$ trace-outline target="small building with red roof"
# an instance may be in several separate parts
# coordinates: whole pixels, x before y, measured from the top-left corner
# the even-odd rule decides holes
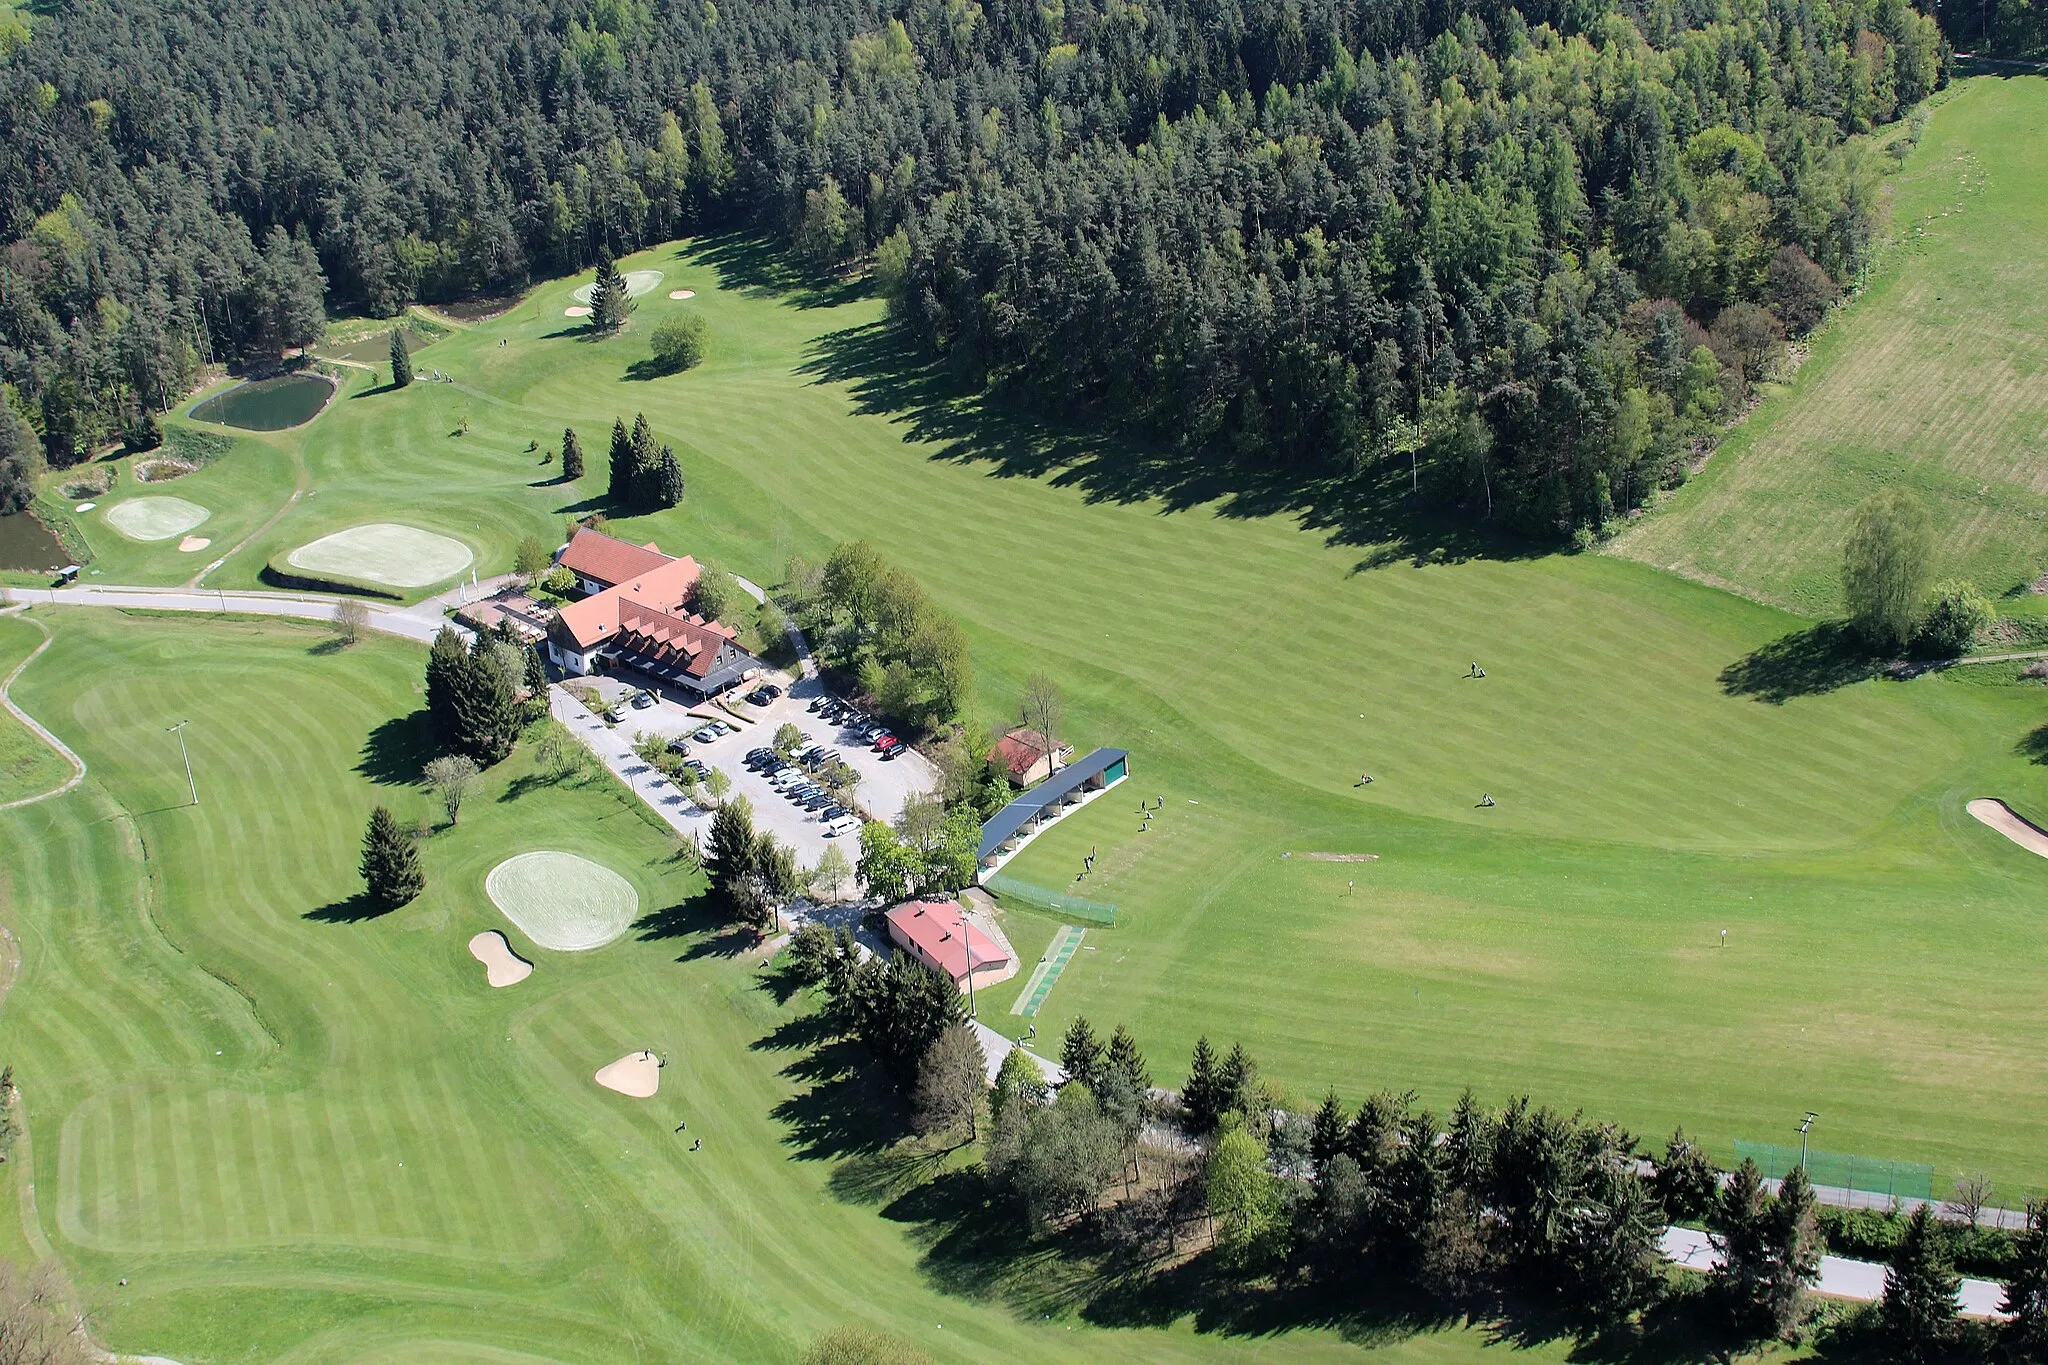
[[[1073,749],[1047,738],[1037,730],[1025,727],[1016,727],[1006,732],[996,743],[988,758],[1005,770],[1012,784],[1019,788],[1026,788],[1048,777],[1056,764],[1070,756]]]
[[[957,901],[914,900],[898,905],[887,913],[890,936],[897,948],[945,974],[965,990],[971,963],[974,986],[981,988],[1014,976],[1018,966],[1007,950],[976,925],[968,911]]]

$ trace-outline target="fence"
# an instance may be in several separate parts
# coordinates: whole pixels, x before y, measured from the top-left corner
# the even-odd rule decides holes
[[[984,882],[985,889],[1002,898],[1014,899],[1063,916],[1109,927],[1114,927],[1117,906],[1039,887],[999,873]]]
[[[1931,1199],[1933,1194],[1933,1165],[1819,1151],[1808,1151],[1803,1158],[1808,1178],[1813,1184],[1906,1199]],[[1735,1144],[1737,1159],[1754,1159],[1766,1178],[1781,1178],[1803,1159],[1800,1147],[1738,1140]]]

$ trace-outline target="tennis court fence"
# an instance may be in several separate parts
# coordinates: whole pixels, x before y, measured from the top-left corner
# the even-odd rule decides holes
[[[1117,906],[1113,903],[1100,902],[1040,887],[1006,875],[998,874],[987,879],[984,888],[999,898],[1014,900],[1067,917],[1109,927],[1115,926]]]

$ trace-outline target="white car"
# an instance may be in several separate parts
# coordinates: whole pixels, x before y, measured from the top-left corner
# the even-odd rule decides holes
[[[786,767],[769,774],[767,779],[770,785],[780,792],[802,781],[805,775],[797,768]]]

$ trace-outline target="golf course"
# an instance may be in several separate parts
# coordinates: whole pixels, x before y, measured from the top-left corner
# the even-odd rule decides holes
[[[1937,97],[1923,137],[1887,180],[1894,238],[1869,281],[1697,477],[1599,552],[1560,554],[1502,538],[1431,555],[1240,496],[1160,501],[1147,474],[1182,458],[961,395],[897,336],[865,286],[803,276],[758,238],[709,236],[620,258],[636,309],[623,335],[598,340],[565,313],[592,275],[542,282],[496,317],[442,321],[408,388],[358,363],[303,427],[237,432],[227,454],[146,495],[126,466],[95,513],[43,488],[93,549],[85,583],[276,588],[281,565],[410,600],[511,569],[516,545],[603,510],[615,535],[777,585],[791,560],[864,538],[965,626],[982,723],[1013,725],[1027,676],[1049,675],[1067,696],[1064,740],[1129,749],[1131,779],[1036,839],[1005,873],[1118,906],[1115,927],[1093,927],[1032,1021],[1048,1043],[1075,1017],[1131,1028],[1160,1085],[1178,1085],[1197,1037],[1244,1044],[1294,1104],[1410,1087],[1441,1112],[1468,1086],[1494,1104],[1522,1094],[1660,1139],[1679,1123],[1725,1165],[1739,1140],[1782,1141],[1815,1110],[1814,1146],[1991,1177],[2005,1206],[2047,1189],[2048,863],[1968,813],[1984,797],[2048,821],[2048,690],[2017,661],[1888,674],[1840,651],[1838,572],[1849,513],[1876,486],[1906,482],[1937,508],[1944,574],[1972,575],[2014,617],[2040,611],[2025,585],[2047,568],[2048,77],[1966,79]],[[29,1135],[0,1172],[0,1257],[59,1257],[104,1343],[201,1362],[792,1360],[819,1331],[869,1321],[946,1360],[1562,1360],[1570,1344],[1501,1341],[1483,1325],[1358,1335],[1324,1322],[1222,1328],[1191,1303],[1105,1316],[1053,1252],[1001,1254],[945,1184],[946,1159],[880,1179],[900,1119],[877,1081],[818,1052],[808,993],[781,999],[701,897],[705,881],[664,825],[596,767],[546,768],[529,742],[485,774],[452,825],[424,786],[423,648],[376,635],[344,648],[310,624],[34,605],[55,642],[10,689],[90,767],[76,791],[0,814],[0,901],[21,956],[0,1020]],[[635,517],[607,500],[602,456],[614,419],[643,412],[686,471],[681,505]],[[421,824],[426,894],[385,915],[362,904],[355,860],[374,804]],[[60,784],[69,766],[0,713],[0,804]],[[980,995],[980,1016],[998,1030],[1062,921],[1017,902],[1004,924],[1028,970]],[[652,327],[686,311],[706,323],[703,363],[650,379]],[[645,1048],[667,1059],[652,1098],[611,1093],[592,1074]],[[0,617],[0,678],[41,642],[34,626]],[[560,478],[563,428],[593,456],[582,480]],[[184,720],[197,806],[168,728]],[[526,962],[500,989],[478,965]]]

